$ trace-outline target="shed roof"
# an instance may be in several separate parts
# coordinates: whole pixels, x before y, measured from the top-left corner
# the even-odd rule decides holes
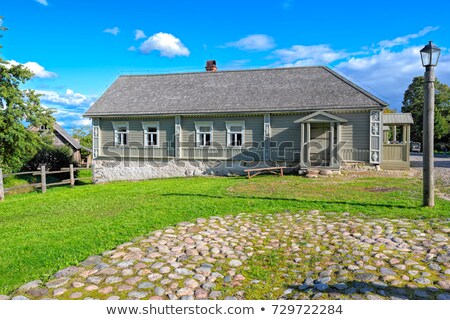
[[[76,149],[81,149],[82,147],[79,142],[75,139],[63,128],[57,123],[55,122],[53,126],[54,130],[59,133],[62,137]]]
[[[327,67],[298,67],[294,68],[261,69],[217,72],[186,73],[157,75],[132,75],[120,76],[90,108],[85,114],[86,117],[128,115],[151,115],[225,113],[295,111],[309,110],[332,109],[384,108],[386,103],[346,79]]]
[[[404,124],[413,124],[414,122],[411,113],[385,113],[387,114],[383,114],[383,124],[385,125]]]

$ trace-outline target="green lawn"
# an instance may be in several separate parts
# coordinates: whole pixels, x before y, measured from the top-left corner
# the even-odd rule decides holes
[[[421,208],[421,182],[415,179],[403,178],[369,178],[349,179],[345,177],[338,177],[310,180],[295,176],[276,177],[272,176],[260,176],[250,180],[241,177],[231,178],[206,177],[154,180],[139,182],[123,182],[95,185],[87,184],[73,188],[63,187],[49,189],[45,195],[37,192],[8,196],[0,205],[0,294],[6,294],[25,282],[37,279],[43,280],[58,270],[81,261],[90,255],[101,253],[133,238],[179,222],[208,216],[255,212],[266,213],[315,209],[340,212],[347,211],[353,214],[361,213],[372,216],[419,218],[432,217],[450,217],[450,202],[438,199],[435,209]]]

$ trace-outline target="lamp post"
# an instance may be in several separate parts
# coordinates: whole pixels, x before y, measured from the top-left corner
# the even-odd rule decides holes
[[[434,118],[435,92],[434,83],[435,79],[434,68],[437,65],[441,50],[429,40],[429,43],[420,51],[422,64],[426,69],[424,77],[425,82],[424,89],[423,131],[423,205],[429,207],[434,207]]]

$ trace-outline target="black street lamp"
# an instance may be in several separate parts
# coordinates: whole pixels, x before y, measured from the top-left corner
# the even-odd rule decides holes
[[[424,89],[423,131],[423,205],[429,207],[434,207],[434,116],[435,94],[434,82],[435,80],[434,68],[438,62],[441,50],[430,41],[420,52],[422,61],[422,64],[426,69],[424,77],[425,82]]]

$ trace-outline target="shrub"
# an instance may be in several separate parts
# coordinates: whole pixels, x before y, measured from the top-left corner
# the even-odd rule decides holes
[[[37,152],[38,153],[24,166],[24,170],[39,170],[42,165],[45,165],[48,171],[56,171],[75,163],[72,157],[72,151],[69,147],[65,146],[59,147],[50,146],[46,146]]]

